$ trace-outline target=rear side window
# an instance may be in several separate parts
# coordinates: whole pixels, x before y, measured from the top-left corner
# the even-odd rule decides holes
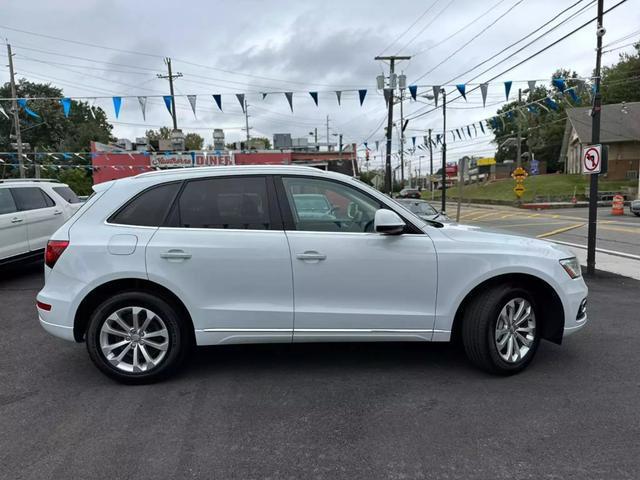
[[[0,189],[0,215],[9,213],[13,213],[17,211],[17,207],[9,189],[5,188],[6,189]]]
[[[214,178],[199,180],[195,180],[188,182],[175,205],[166,226],[188,228],[237,229],[267,230],[271,225],[268,204],[266,179],[262,177],[243,177],[232,178]]]
[[[53,187],[53,190],[59,195],[68,203],[81,203],[81,201],[70,187],[66,186],[61,186],[59,187]]]
[[[50,207],[55,205],[52,199],[47,195],[38,187],[25,187],[21,188],[13,188],[12,192],[19,211],[40,209]]]
[[[119,224],[141,226],[160,226],[180,186],[180,183],[169,183],[154,187],[143,192],[135,197],[127,204],[108,219],[108,222]]]

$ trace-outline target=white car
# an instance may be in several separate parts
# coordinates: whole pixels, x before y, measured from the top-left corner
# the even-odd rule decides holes
[[[193,345],[275,342],[397,341],[445,341],[460,337],[470,359],[482,369],[503,375],[520,371],[532,360],[541,338],[557,343],[586,324],[586,287],[576,258],[570,252],[554,244],[535,239],[471,230],[462,226],[427,223],[381,193],[350,177],[307,167],[283,166],[234,166],[157,171],[94,186],[95,192],[78,213],[52,236],[46,251],[45,286],[36,297],[40,325],[53,335],[76,342],[85,341],[91,360],[106,374],[125,383],[151,382],[172,373]],[[296,209],[302,194],[323,195],[331,204],[331,216],[299,215]]]
[[[42,256],[47,242],[51,235],[73,215],[80,206],[81,202],[69,186],[55,180],[11,179],[9,180],[0,180],[0,265]]]

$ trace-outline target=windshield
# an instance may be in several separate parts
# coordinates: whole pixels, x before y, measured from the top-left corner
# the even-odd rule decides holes
[[[330,203],[324,195],[316,194],[294,194],[293,196],[296,208],[299,212],[300,211],[327,212],[331,210]]]

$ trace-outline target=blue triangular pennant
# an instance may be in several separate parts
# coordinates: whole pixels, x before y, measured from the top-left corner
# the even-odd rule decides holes
[[[114,96],[112,99],[113,101],[114,109],[116,118],[118,118],[122,102],[122,98],[118,96]]]
[[[546,97],[544,100],[546,105],[550,108],[557,111],[559,108],[558,104],[552,99],[550,97]]]
[[[413,100],[416,101],[417,93],[417,85],[410,85],[408,88],[410,93]]]
[[[467,127],[466,127],[469,138],[471,138],[471,133],[470,128],[467,124]]]
[[[414,149],[415,149],[416,141],[416,137],[414,136],[412,136],[412,144]]]
[[[214,101],[215,101],[220,111],[222,111],[222,102],[221,95],[219,94],[213,94]]]
[[[560,92],[564,93],[564,92],[566,88],[566,83],[564,79],[562,78],[553,78],[552,81],[553,86],[557,88]]]
[[[360,89],[359,91],[358,89],[360,104],[361,107],[362,105],[366,95],[367,91],[366,89]]]
[[[457,84],[456,87],[464,99],[466,100],[466,88],[465,84]]]
[[[17,101],[21,108],[29,115],[35,118],[40,118],[40,116],[35,112],[27,107],[27,100],[25,99],[18,99]]]
[[[173,101],[172,96],[168,95],[167,96],[163,96],[164,104],[165,102],[166,107],[170,114],[174,114],[172,112],[172,105]]]
[[[581,101],[575,90],[575,88],[571,88],[567,90],[567,92],[575,104],[580,105],[581,103]]]
[[[506,100],[508,100],[510,92],[512,85],[512,81],[505,81],[504,84],[505,88]]]
[[[63,108],[63,112],[65,117],[68,117],[70,112],[71,103],[71,99],[67,97],[60,99],[60,102]]]
[[[309,93],[313,100],[316,106],[318,106],[318,92],[316,91],[314,92],[309,92]]]
[[[485,134],[485,130],[482,122],[479,122],[479,125],[481,130],[483,134]]]
[[[293,107],[292,102],[293,96],[293,92],[284,92],[286,98],[289,104],[291,110],[293,113]]]

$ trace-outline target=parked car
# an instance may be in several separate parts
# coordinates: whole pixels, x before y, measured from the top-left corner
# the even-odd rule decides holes
[[[631,213],[635,214],[636,216],[640,216],[640,199],[636,200],[634,200],[630,202],[630,209]]]
[[[296,212],[299,217],[303,217],[307,219],[333,219],[337,218],[333,215],[334,209],[325,195],[321,194],[308,194],[292,194]]]
[[[458,225],[426,222],[385,195],[351,177],[307,167],[285,166],[221,166],[147,173],[94,186],[95,193],[47,244],[44,288],[37,294],[37,309],[41,326],[52,334],[71,341],[85,342],[90,358],[102,372],[124,383],[153,382],[174,372],[192,346],[243,343],[354,341],[447,341],[459,337],[471,361],[484,370],[499,374],[514,374],[530,363],[542,338],[557,343],[586,324],[586,289],[576,257],[562,246],[540,240],[474,230]],[[331,218],[309,218],[299,214],[297,194],[323,194],[335,207]]]
[[[72,216],[79,207],[80,202],[74,192],[66,185],[55,180],[17,179],[0,180],[0,264],[12,263],[17,261],[31,259],[42,256],[48,239],[62,224]]]
[[[449,217],[441,213],[437,210],[428,202],[424,200],[406,199],[397,199],[398,203],[416,215],[425,220],[444,222],[449,222],[451,221]]]
[[[399,193],[397,198],[409,198],[420,199],[421,195],[419,189],[415,188],[403,188]]]

